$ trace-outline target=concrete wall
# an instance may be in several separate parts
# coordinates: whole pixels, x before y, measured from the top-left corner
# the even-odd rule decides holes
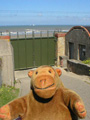
[[[9,39],[10,38],[5,36],[6,37],[1,36],[3,37],[0,37],[0,58],[2,59],[1,74],[1,78],[2,84],[13,86],[14,86],[14,64],[13,53],[13,49]]]
[[[55,35],[56,39],[57,37],[57,53],[56,51],[57,57],[57,66],[60,66],[60,56],[65,56],[65,33],[58,33],[56,34]]]
[[[68,60],[67,62],[67,66],[68,70],[77,74],[82,75],[86,75],[90,76],[90,65],[83,64],[82,62],[75,60]]]

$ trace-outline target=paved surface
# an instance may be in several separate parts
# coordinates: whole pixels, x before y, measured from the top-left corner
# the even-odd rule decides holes
[[[79,94],[83,100],[87,111],[87,117],[83,120],[90,120],[90,85],[79,79],[72,77],[73,76],[62,75],[61,78],[63,82],[66,87],[73,90]]]
[[[83,100],[86,107],[87,113],[87,117],[83,120],[90,120],[90,78],[86,76],[81,76],[68,72],[64,72],[66,71],[62,70],[62,76],[60,77],[66,87],[75,91],[80,95]],[[14,74],[16,74],[16,79],[20,80],[21,84],[20,91],[20,96],[23,96],[27,94],[28,92],[29,94],[30,88],[30,79],[27,75],[27,74],[29,70],[25,71],[22,71],[18,72],[18,71]],[[20,77],[22,76],[23,78]]]

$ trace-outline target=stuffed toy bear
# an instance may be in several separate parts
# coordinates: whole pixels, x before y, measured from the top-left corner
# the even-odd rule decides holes
[[[2,120],[12,120],[20,116],[21,120],[74,120],[72,117],[71,110],[77,117],[84,118],[85,118],[86,114],[86,112],[83,101],[82,100],[79,96],[78,94],[77,94],[73,91],[69,89],[65,88],[59,76],[61,75],[61,70],[59,69],[55,69],[50,66],[41,66],[35,70],[31,70],[28,74],[31,79],[32,89],[29,94],[23,97],[17,99],[7,104],[0,109],[0,118],[2,118]]]

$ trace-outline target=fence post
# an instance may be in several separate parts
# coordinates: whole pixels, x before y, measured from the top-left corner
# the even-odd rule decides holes
[[[27,38],[26,31],[25,33],[25,40]]]
[[[19,39],[19,33],[17,31],[17,39]]]
[[[55,31],[54,29],[53,36],[54,38],[55,36]]]
[[[32,31],[32,37],[34,40],[35,35],[34,31]]]
[[[47,37],[49,37],[49,31],[47,31]]]
[[[42,31],[40,31],[40,36],[42,39]]]

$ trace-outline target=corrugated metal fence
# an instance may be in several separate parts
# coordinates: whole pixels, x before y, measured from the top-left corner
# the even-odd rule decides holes
[[[56,54],[56,44],[55,40],[56,42],[54,35],[48,31],[45,33],[44,33],[40,31],[40,33],[39,34],[34,32],[31,33],[33,34],[28,34],[24,33],[23,35],[18,33],[17,31],[17,34],[15,36],[10,34],[11,38],[11,43],[14,49],[14,58],[15,66],[15,70],[24,69],[35,67],[37,67],[41,65],[53,65],[55,64]]]

